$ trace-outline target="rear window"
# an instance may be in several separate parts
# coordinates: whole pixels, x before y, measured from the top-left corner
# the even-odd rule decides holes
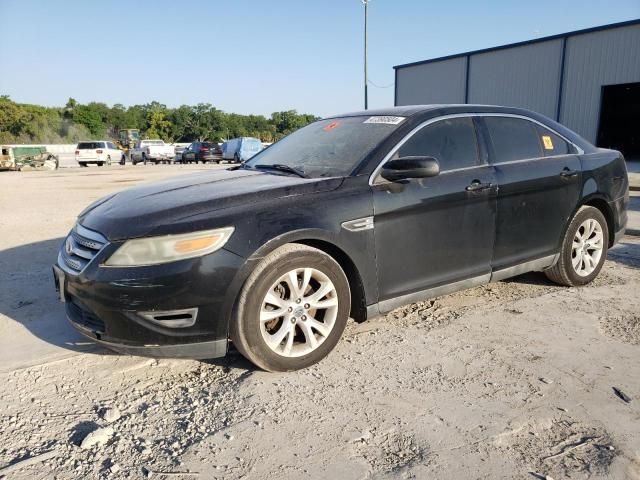
[[[77,149],[89,149],[93,150],[94,149],[105,148],[104,142],[81,142],[83,143],[79,143]]]
[[[160,140],[145,140],[144,143],[145,145],[156,146],[160,146],[164,145],[164,142]]]
[[[518,118],[506,117],[485,117],[484,119],[493,145],[494,157],[494,163],[499,163],[518,160],[538,158],[543,156],[541,143],[538,137],[538,132],[534,123],[530,121]]]

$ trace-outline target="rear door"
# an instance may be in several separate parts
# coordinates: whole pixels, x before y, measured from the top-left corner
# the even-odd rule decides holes
[[[79,152],[78,159],[80,161],[95,161],[98,157],[97,150],[100,149],[102,144],[99,142],[80,142],[77,148]]]
[[[556,254],[567,222],[579,199],[581,180],[581,164],[575,147],[555,133],[536,122],[520,117],[492,115],[481,118],[483,132],[488,141],[490,153],[490,161],[495,168],[499,189],[497,204],[496,233],[493,268],[497,270]]]
[[[437,120],[425,126],[398,148],[391,158],[410,156],[432,156],[440,162],[441,174],[430,178],[405,180],[391,183],[379,178],[374,180],[372,187],[374,202],[374,225],[379,282],[379,297],[381,302],[441,285],[472,278],[488,277],[490,273],[495,224],[496,183],[492,167],[488,165],[486,156],[478,143],[472,118],[468,116]]]

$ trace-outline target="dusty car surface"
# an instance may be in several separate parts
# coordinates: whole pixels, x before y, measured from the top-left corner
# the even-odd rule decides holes
[[[541,115],[521,109],[470,105],[407,106],[355,113],[317,121],[278,142],[238,167],[133,188],[97,201],[82,212],[62,247],[53,271],[71,323],[84,334],[115,350],[140,355],[204,358],[226,355],[229,342],[259,367],[276,372],[304,368],[325,357],[337,343],[350,316],[358,322],[408,303],[532,271],[541,271],[558,284],[577,286],[591,282],[601,270],[607,251],[624,233],[629,195],[625,161],[620,152],[596,148],[565,127]]]

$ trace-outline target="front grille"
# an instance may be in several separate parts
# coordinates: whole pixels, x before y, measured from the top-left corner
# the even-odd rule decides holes
[[[60,253],[61,267],[68,267],[64,269],[72,273],[81,273],[84,269],[106,244],[107,240],[101,234],[87,229],[77,224],[67,237],[61,249]]]
[[[67,315],[71,321],[96,333],[105,334],[105,323],[92,312],[80,306],[72,299],[66,303]]]

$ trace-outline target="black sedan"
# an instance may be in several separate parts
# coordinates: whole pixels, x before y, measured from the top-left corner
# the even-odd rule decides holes
[[[219,163],[222,159],[222,152],[220,147],[217,143],[211,142],[194,142],[185,149],[182,153],[181,163],[185,163],[200,162],[204,163],[209,162],[215,162]]]
[[[617,151],[597,149],[572,131],[538,114],[515,108],[456,105],[450,106],[413,106],[355,113],[319,120],[281,140],[242,165],[130,189],[99,200],[82,212],[60,251],[53,272],[70,321],[81,332],[114,350],[140,355],[201,358],[225,356],[229,342],[263,370],[282,371],[304,368],[324,358],[336,345],[350,316],[360,322],[408,303],[538,270],[560,285],[580,286],[591,282],[601,270],[608,249],[625,234],[628,182],[624,158]]]

